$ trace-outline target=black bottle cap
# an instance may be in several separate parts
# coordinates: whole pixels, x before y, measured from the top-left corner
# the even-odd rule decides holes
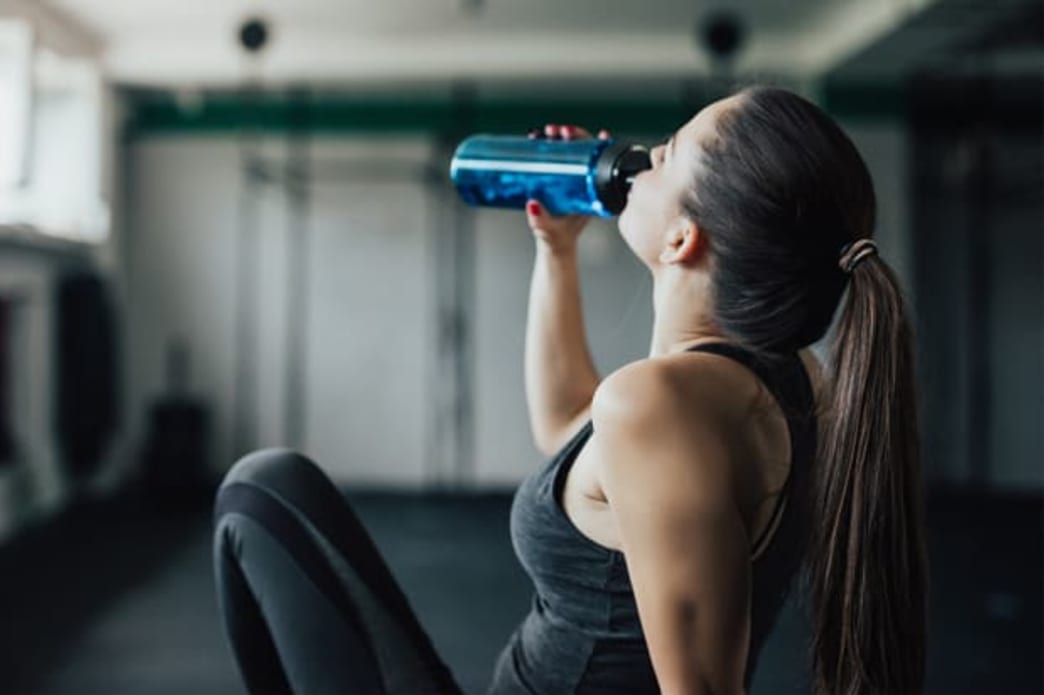
[[[617,216],[624,209],[633,178],[640,172],[651,168],[651,160],[647,149],[639,145],[620,142],[613,142],[603,150],[596,163],[595,178],[596,189],[598,197],[607,211]]]

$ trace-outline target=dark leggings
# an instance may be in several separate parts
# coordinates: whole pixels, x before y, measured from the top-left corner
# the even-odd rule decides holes
[[[447,667],[439,657],[374,544],[342,494],[313,462],[293,451],[272,449],[253,453],[234,464],[218,491],[215,514],[214,561],[219,604],[231,648],[249,693],[462,693]]]

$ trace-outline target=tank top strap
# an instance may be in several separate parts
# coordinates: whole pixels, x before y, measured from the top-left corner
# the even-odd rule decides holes
[[[730,358],[742,364],[752,371],[766,386],[779,403],[790,426],[807,425],[814,414],[814,398],[811,384],[800,358],[796,352],[777,355],[760,355],[733,343],[718,342],[700,344],[686,349],[687,352],[706,352]]]
[[[706,352],[730,358],[746,366],[762,381],[778,402],[786,419],[791,442],[791,465],[779,500],[769,522],[759,538],[752,543],[753,556],[759,555],[766,539],[770,544],[774,536],[772,532],[779,522],[785,507],[798,506],[794,513],[803,517],[807,509],[808,475],[816,453],[816,427],[814,391],[801,359],[796,352],[762,357],[733,343],[705,343],[688,348],[686,352]],[[795,490],[800,494],[795,505],[788,504]]]

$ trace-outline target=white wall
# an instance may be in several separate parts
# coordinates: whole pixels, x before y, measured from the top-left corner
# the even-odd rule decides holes
[[[134,148],[125,160],[127,178],[125,227],[126,345],[126,409],[129,431],[135,436],[126,453],[131,460],[139,453],[146,427],[147,405],[165,389],[165,350],[170,340],[185,340],[191,352],[192,385],[203,392],[214,407],[213,424],[217,432],[228,433],[231,427],[230,398],[234,369],[231,336],[233,322],[235,214],[238,194],[238,170],[232,143],[190,142],[175,143],[156,142]],[[226,433],[213,453],[229,457]]]
[[[406,486],[452,480],[454,447],[445,445],[453,404],[447,401],[445,363],[438,354],[437,265],[455,198],[448,185],[429,188],[415,181],[326,180],[311,187],[311,239],[304,449],[342,481]],[[192,351],[193,389],[213,406],[215,430],[211,465],[223,471],[235,457],[231,435],[234,413],[236,282],[236,237],[240,182],[237,141],[225,136],[151,136],[131,143],[128,157],[127,248],[129,378],[127,407],[132,431],[141,435],[146,404],[163,390],[164,347],[170,338],[183,337]],[[539,465],[542,458],[531,442],[525,408],[522,367],[525,311],[534,246],[521,212],[480,209],[474,217],[475,266],[473,346],[474,485],[513,485]],[[650,279],[623,243],[613,221],[595,221],[582,239],[580,256],[584,309],[594,359],[603,374],[647,354],[652,320]],[[285,444],[287,203],[284,189],[272,184],[260,194],[256,232],[261,248],[258,294],[258,446]],[[853,125],[849,130],[865,154],[879,189],[882,251],[905,275],[907,267],[904,132],[891,124]],[[317,162],[361,162],[377,157],[420,164],[432,159],[434,150],[426,141],[360,138],[316,141],[312,151]],[[270,139],[264,151],[274,162],[285,159],[285,144]]]
[[[426,422],[432,416],[426,376],[432,357],[431,265],[428,257],[434,234],[426,219],[426,192],[418,182],[333,182],[317,184],[312,190],[314,218],[312,279],[308,295],[312,307],[307,367],[306,450],[345,477],[357,481],[407,485],[426,480]],[[324,145],[324,155],[335,157],[377,157],[383,148],[348,142]],[[427,147],[403,143],[419,165],[426,158]]]
[[[130,146],[127,215],[128,253],[128,404],[140,439],[149,402],[164,392],[164,353],[171,340],[183,340],[191,352],[191,391],[208,402],[214,419],[211,466],[223,471],[240,452],[234,450],[237,313],[244,309],[256,312],[256,403],[251,415],[259,427],[253,446],[286,445],[288,268],[288,203],[284,187],[275,183],[255,189],[252,203],[257,224],[252,227],[259,248],[257,281],[251,307],[237,306],[237,273],[241,271],[238,241],[241,183],[238,146],[232,138],[150,138]],[[430,339],[428,253],[431,231],[425,223],[426,193],[417,182],[364,182],[354,181],[319,181],[310,189],[311,209],[307,328],[303,366],[305,376],[304,439],[299,446],[340,476],[359,482],[414,483],[422,478],[426,408],[425,379]],[[351,161],[397,150],[397,157],[421,163],[427,159],[428,145],[414,142],[357,143],[327,141],[314,146],[317,160]],[[269,140],[263,150],[271,162],[285,162],[284,143]]]

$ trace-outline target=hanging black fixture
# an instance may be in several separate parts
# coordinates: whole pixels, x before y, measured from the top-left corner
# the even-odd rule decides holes
[[[733,58],[743,46],[747,33],[745,23],[739,14],[729,10],[717,10],[705,16],[700,22],[697,28],[698,39],[703,47],[708,51],[715,62],[724,63]]]
[[[241,24],[239,31],[239,40],[240,44],[244,50],[250,53],[257,53],[261,51],[267,43],[269,36],[269,32],[268,23],[263,19],[256,17],[248,19]]]

